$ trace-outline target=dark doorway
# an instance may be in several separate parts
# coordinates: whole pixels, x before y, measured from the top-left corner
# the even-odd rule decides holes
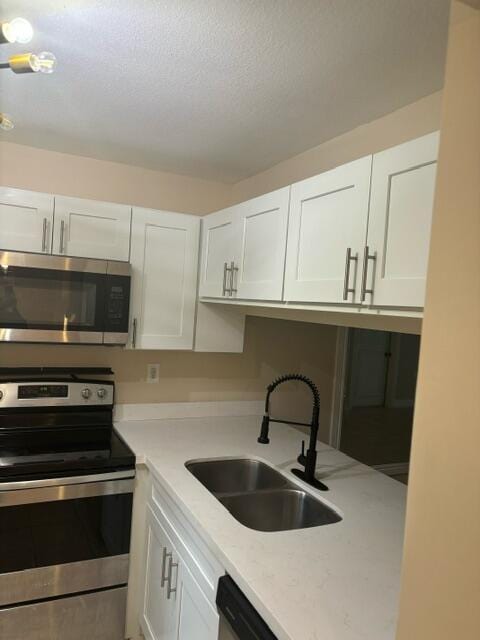
[[[371,330],[351,329],[349,334],[342,424],[341,428],[340,449],[352,457],[364,463],[378,468],[402,481],[407,481],[409,463],[420,340],[420,336]]]

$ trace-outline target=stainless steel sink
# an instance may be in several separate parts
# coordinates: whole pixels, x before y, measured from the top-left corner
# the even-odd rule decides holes
[[[186,463],[187,469],[213,494],[253,492],[258,490],[273,489],[287,486],[288,480],[274,469],[258,460],[250,459],[224,459],[193,462]]]
[[[186,463],[186,467],[224,506],[243,525],[256,530],[270,532],[305,528],[331,524],[341,521],[341,516],[333,509],[320,500],[300,488],[286,477],[265,463],[252,459],[224,459],[216,460],[193,461]]]
[[[273,491],[264,491],[221,497],[220,501],[238,521],[250,528],[262,531],[281,531],[319,526],[338,522],[342,519],[334,510],[302,490],[296,489],[284,489]]]

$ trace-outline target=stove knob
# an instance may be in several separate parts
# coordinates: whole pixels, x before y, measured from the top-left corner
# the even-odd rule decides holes
[[[105,398],[106,394],[106,389],[104,388],[100,388],[97,390],[97,394],[98,398],[102,399]]]
[[[81,396],[85,399],[89,399],[91,395],[91,390],[88,388],[83,388],[81,392]]]

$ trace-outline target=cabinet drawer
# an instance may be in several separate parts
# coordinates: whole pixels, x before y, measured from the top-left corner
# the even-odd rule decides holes
[[[215,600],[218,579],[226,573],[224,569],[187,519],[180,511],[175,503],[167,492],[156,479],[152,479],[152,486],[149,501],[150,507],[169,535],[177,551],[204,593],[213,604]]]

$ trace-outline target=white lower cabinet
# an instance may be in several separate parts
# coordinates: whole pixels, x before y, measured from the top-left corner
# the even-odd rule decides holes
[[[152,502],[147,506],[146,529],[146,551],[143,605],[140,616],[140,625],[146,640],[219,640],[219,615],[213,600],[214,592],[205,593],[198,583],[188,565],[193,564],[197,572],[205,556],[199,552],[198,561],[191,556],[192,546],[185,547],[185,539],[181,540],[174,535],[170,536],[166,526],[164,516],[160,515],[157,506]],[[170,531],[174,517],[168,519]],[[179,528],[185,535],[185,529],[179,524]]]
[[[147,349],[193,349],[193,343],[195,315],[200,219],[196,216],[148,209],[134,208],[132,222],[131,255],[132,278],[130,347],[134,348]]]
[[[174,551],[173,544],[152,511],[148,508],[147,513],[146,560],[143,610],[141,617],[142,630],[147,640],[177,640],[177,632],[179,621],[178,574],[178,558]]]
[[[181,562],[179,568],[178,596],[180,600],[180,608],[178,624],[178,640],[217,640],[219,633],[219,616],[217,611],[207,599],[185,564]]]

